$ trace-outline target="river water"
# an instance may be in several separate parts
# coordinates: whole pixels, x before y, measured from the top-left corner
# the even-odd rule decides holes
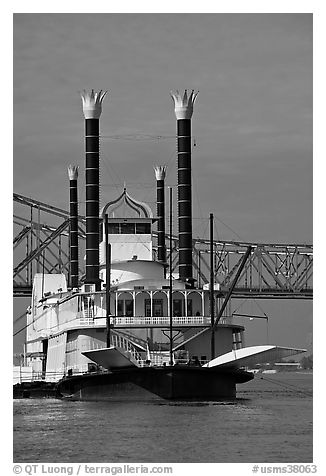
[[[51,399],[26,399],[14,400],[14,462],[57,463],[119,463],[123,462],[198,463],[242,463],[277,462],[308,463],[313,462],[312,435],[312,372],[285,372],[274,374],[257,374],[253,381],[238,386],[237,399],[233,401],[219,402],[109,402],[70,402]]]

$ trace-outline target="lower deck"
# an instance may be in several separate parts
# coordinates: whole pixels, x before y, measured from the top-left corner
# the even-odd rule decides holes
[[[101,370],[95,363],[85,356],[84,352],[107,347],[107,328],[104,326],[88,327],[71,329],[60,333],[50,338],[26,343],[26,357],[29,367],[28,380],[36,380],[57,381],[67,374],[76,375],[87,372]],[[146,328],[110,329],[110,344],[126,351],[139,367],[143,367],[147,365],[156,366],[166,365],[170,363],[170,335],[166,328]],[[210,359],[211,333],[210,328],[201,327],[173,328],[172,334],[173,340],[172,344],[173,362],[185,363],[193,359],[203,365]],[[223,324],[217,327],[214,333],[215,347],[215,357],[243,347],[243,327]]]

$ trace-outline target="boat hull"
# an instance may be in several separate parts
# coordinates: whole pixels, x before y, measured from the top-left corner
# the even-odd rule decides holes
[[[165,367],[159,368],[149,367],[147,368],[138,368],[124,369],[107,373],[97,374],[87,374],[80,376],[74,376],[65,378],[58,383],[57,390],[59,395],[63,398],[74,400],[92,400],[96,401],[115,400],[157,400],[161,399],[174,400],[214,400],[236,398],[236,384],[248,381],[253,378],[253,374],[240,370],[223,370],[198,367]]]

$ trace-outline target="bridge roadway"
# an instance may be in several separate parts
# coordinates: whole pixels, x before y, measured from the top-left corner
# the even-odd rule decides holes
[[[248,299],[252,298],[257,299],[308,299],[308,300],[313,298],[313,288],[308,287],[300,291],[292,291],[269,288],[255,288],[235,287],[232,297],[234,299]],[[25,284],[13,284],[13,293],[14,297],[32,297],[32,286]],[[227,289],[222,289],[220,294],[224,295],[227,294]]]

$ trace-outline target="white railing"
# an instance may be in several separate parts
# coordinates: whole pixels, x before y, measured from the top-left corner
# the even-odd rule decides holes
[[[116,327],[128,327],[147,326],[168,327],[170,324],[170,320],[169,316],[157,317],[159,316],[141,317],[111,316],[110,317],[111,326]],[[100,316],[92,318],[90,317],[83,317],[81,313],[77,313],[75,318],[63,323],[58,327],[57,331],[63,332],[64,331],[77,328],[90,327],[101,327],[106,326],[106,317]],[[211,318],[206,316],[180,316],[172,318],[172,324],[174,327],[183,326],[196,326],[198,327],[203,326],[207,327],[210,326]],[[226,324],[224,319],[219,322],[219,324]]]
[[[60,380],[63,376],[65,371],[49,372],[35,371],[31,369],[31,371],[30,372],[22,371],[18,373],[14,373],[14,384],[20,383],[27,383],[43,381],[56,381]]]
[[[75,324],[82,326],[93,326],[97,324],[98,324],[99,319],[95,320],[93,319],[95,318],[80,317],[75,319]]]
[[[160,317],[156,316],[144,317],[139,317],[111,316],[112,322],[116,325],[122,325],[131,326],[142,325],[146,326],[151,325],[170,325],[170,316],[164,316]],[[210,317],[202,316],[174,316],[172,319],[172,323],[174,326],[181,325],[210,325]]]
[[[134,317],[118,316],[110,316],[111,325],[116,326],[136,327],[137,326],[169,326],[170,322],[169,316],[164,316],[160,317],[156,316],[144,317],[138,316]],[[61,329],[81,327],[94,327],[106,325],[106,318],[101,316],[93,318],[81,316],[79,312],[75,319],[61,326]],[[186,326],[190,325],[195,326],[209,326],[211,322],[211,318],[206,316],[175,316],[172,320],[173,326]],[[222,320],[221,324],[224,324]]]
[[[131,342],[129,342],[131,341],[123,336],[121,336],[113,333],[112,338],[112,345],[118,347],[122,348],[129,353],[131,357],[133,357],[134,360],[138,361],[142,359],[142,357]]]

